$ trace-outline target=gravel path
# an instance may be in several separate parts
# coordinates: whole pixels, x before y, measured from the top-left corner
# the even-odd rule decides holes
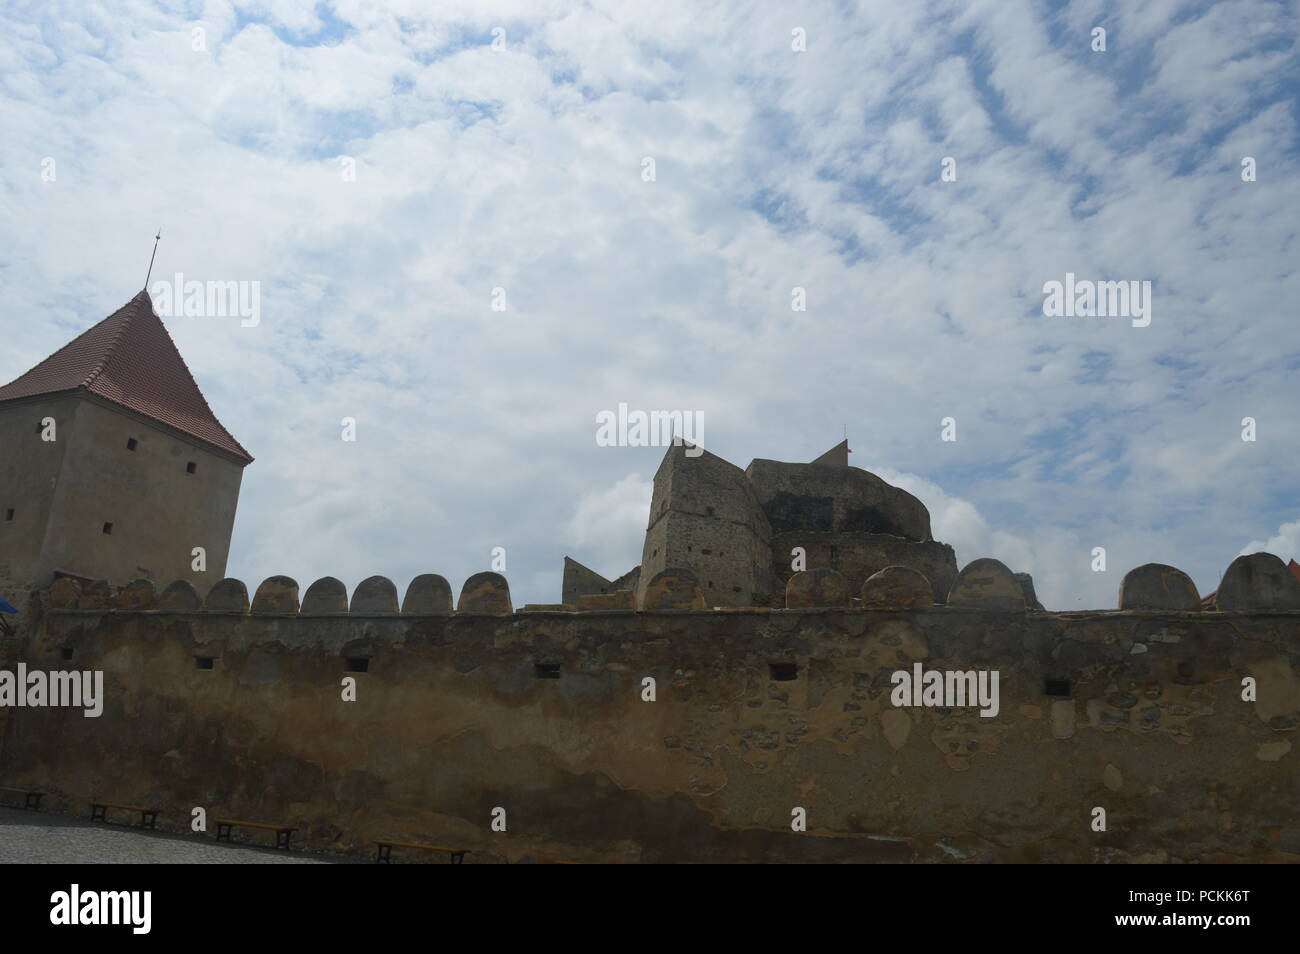
[[[162,832],[149,832],[114,824],[107,824],[55,814],[0,807],[0,864],[124,864],[147,863],[196,864],[319,864],[362,863],[360,859],[341,858],[265,849],[244,845],[216,844],[213,834],[182,835]]]

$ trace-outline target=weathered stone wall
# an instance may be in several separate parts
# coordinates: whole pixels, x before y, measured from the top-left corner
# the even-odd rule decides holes
[[[696,573],[708,606],[765,605],[772,595],[770,529],[743,471],[723,459],[702,450],[698,457],[688,457],[685,447],[670,447],[654,477],[651,509],[638,584],[638,599],[642,598],[649,581],[657,574],[672,567],[688,567]]]
[[[916,541],[932,540],[928,510],[916,497],[868,472],[857,468],[780,462],[756,458],[744,471],[775,534],[795,530],[830,532],[837,531],[893,535]]]
[[[5,783],[50,791],[50,806],[85,812],[90,796],[161,806],[161,826],[186,831],[194,805],[220,816],[299,825],[313,848],[364,852],[377,837],[469,848],[473,861],[1300,861],[1296,731],[1300,723],[1300,612],[995,612],[969,603],[905,611],[827,609],[624,612],[364,614],[384,587],[373,580],[334,613],[298,615],[294,581],[278,577],[258,588],[251,616],[232,580],[215,589],[207,612],[194,610],[183,586],[169,591],[165,604],[189,610],[115,609],[123,594],[82,595],[66,580],[23,653],[31,668],[104,670],[107,698],[103,717],[88,720],[76,709],[10,709],[0,766]],[[919,662],[927,669],[991,669],[1000,673],[1000,711],[991,719],[970,708],[898,708],[890,703],[891,673]],[[1015,584],[1002,565],[982,560],[964,574],[992,584],[968,589],[967,601]],[[473,598],[509,608],[503,580],[490,573],[473,580]],[[134,606],[155,606],[145,585],[128,594]],[[790,830],[795,808],[807,810],[808,831]],[[1244,678],[1257,680],[1257,701],[1242,701]],[[356,702],[342,701],[342,680],[356,679]],[[1091,830],[1095,807],[1106,809],[1107,831]],[[490,829],[497,807],[506,809],[506,832]],[[656,679],[656,701],[645,701],[645,678]]]
[[[81,395],[10,402],[0,412],[0,439],[4,439],[13,462],[0,469],[0,548],[8,573],[0,566],[0,579],[10,578],[17,587],[48,583],[55,570],[122,583],[141,576],[163,583],[184,577],[205,590],[224,575],[242,475],[242,464],[145,417]],[[43,442],[36,425],[46,415],[56,418],[56,441]],[[203,573],[192,570],[194,547],[205,549],[206,568]],[[3,520],[11,506],[16,511],[13,522]],[[136,440],[135,450],[127,450],[128,438]],[[105,523],[112,523],[112,533],[103,533]]]
[[[16,606],[20,606],[37,575],[65,451],[69,445],[69,429],[76,403],[75,397],[43,396],[9,403],[0,408],[0,446],[5,447],[5,459],[0,465],[0,595]],[[54,441],[44,441],[37,430],[45,417],[55,420]]]
[[[886,566],[904,564],[922,571],[934,585],[936,602],[942,602],[957,571],[952,548],[932,540],[928,512],[919,500],[868,472],[847,466],[847,444],[842,444],[809,465],[755,459],[745,471],[707,452],[691,458],[684,447],[669,448],[656,474],[637,595],[640,600],[651,577],[670,568],[688,568],[695,573],[709,607],[781,606],[781,596],[792,572],[790,550],[802,545],[808,553],[808,567],[834,567],[847,576],[854,591],[869,577]],[[563,600],[567,605],[602,588],[603,578],[567,561]]]
[[[920,572],[932,583],[935,603],[943,603],[957,575],[956,556],[950,545],[933,541],[920,542],[889,535],[873,533],[790,531],[774,534],[771,544],[774,580],[780,592],[792,574],[792,552],[796,546],[804,549],[807,569],[833,568],[845,577],[852,592],[858,594],[866,579],[888,566],[908,566]]]

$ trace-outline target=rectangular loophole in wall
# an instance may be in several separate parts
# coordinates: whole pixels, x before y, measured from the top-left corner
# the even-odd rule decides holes
[[[205,656],[195,656],[195,668],[198,670],[213,670],[215,657]]]
[[[1071,694],[1071,686],[1069,680],[1051,679],[1046,679],[1044,686],[1044,694],[1050,697],[1069,697]]]
[[[361,673],[368,672],[369,659],[365,657],[350,657],[346,659],[347,671]]]
[[[796,681],[798,674],[798,668],[796,663],[788,662],[779,662],[777,663],[769,663],[770,678],[774,681]]]
[[[103,534],[112,534],[113,525],[111,522],[104,522],[102,529]]]
[[[65,661],[71,660],[73,657],[73,647],[61,647],[61,659]]]
[[[7,508],[5,518],[6,521],[12,521],[14,518],[15,512],[14,508]]]
[[[560,664],[556,663],[536,663],[534,667],[535,677],[539,679],[560,679]]]
[[[196,471],[196,463],[191,461],[192,462],[187,462],[186,469],[187,474],[194,474]]]
[[[126,445],[128,450],[133,451],[137,448],[137,440],[134,438],[128,438],[127,445]]]

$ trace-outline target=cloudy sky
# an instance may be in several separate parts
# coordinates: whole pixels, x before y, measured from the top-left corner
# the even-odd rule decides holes
[[[1239,551],[1300,558],[1300,387],[1296,2],[927,2],[833,3],[289,2],[51,2],[0,7],[0,378],[11,380],[139,291],[156,229],[164,232],[153,279],[260,282],[260,320],[166,316],[168,328],[218,416],[257,459],[245,472],[228,573],[244,579],[391,576],[401,590],[419,572],[442,572],[456,588],[504,546],[515,603],[557,601],[564,554],[613,578],[638,562],[659,447],[598,447],[595,415],[618,406],[702,413],[704,446],[743,468],[754,457],[805,462],[849,435],[853,462],[919,495],[961,564],[988,555],[1030,572],[1050,609],[1113,607],[1123,572],[1151,560],[1181,566],[1206,593]],[[1123,318],[1044,316],[1043,285],[1072,273],[1079,279],[1152,282],[1150,325]],[[956,419],[956,441],[941,440],[943,418]],[[356,419],[356,441],[343,441],[342,418]],[[1107,548],[1107,571],[1092,571],[1097,546]],[[793,288],[806,290],[806,311],[792,310]]]

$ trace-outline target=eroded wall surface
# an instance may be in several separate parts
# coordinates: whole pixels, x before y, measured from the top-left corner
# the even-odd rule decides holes
[[[999,613],[946,607],[902,612],[839,609],[333,616],[54,609],[44,600],[18,653],[30,668],[103,670],[107,700],[99,719],[72,708],[9,709],[0,764],[4,785],[40,788],[50,807],[83,813],[92,797],[161,807],[160,827],[186,831],[195,805],[215,816],[298,825],[312,849],[372,853],[374,839],[391,838],[470,849],[469,861],[969,861],[1300,861],[1296,728],[1300,723],[1300,614],[1098,612],[1085,614]],[[1000,712],[984,719],[975,708],[896,708],[891,702],[891,673],[920,662],[925,669],[998,671]],[[795,663],[795,679],[776,682],[772,664]],[[807,831],[791,831],[792,811],[806,810]],[[1242,700],[1245,677],[1257,683],[1257,701]],[[496,808],[505,808],[505,832],[491,830]],[[342,700],[347,677],[355,678],[356,702]],[[538,665],[558,666],[559,678],[539,678]],[[1097,807],[1105,809],[1107,830],[1093,830]],[[645,678],[655,679],[655,701],[646,701]],[[196,656],[213,658],[212,670],[196,669]]]
[[[958,572],[954,550],[949,544],[933,541],[920,542],[886,534],[851,532],[787,531],[773,535],[771,546],[775,591],[782,592],[794,572],[792,565],[795,548],[802,548],[807,568],[829,567],[842,574],[852,592],[859,593],[866,579],[888,566],[906,566],[923,573],[931,583],[935,603],[944,603]]]

